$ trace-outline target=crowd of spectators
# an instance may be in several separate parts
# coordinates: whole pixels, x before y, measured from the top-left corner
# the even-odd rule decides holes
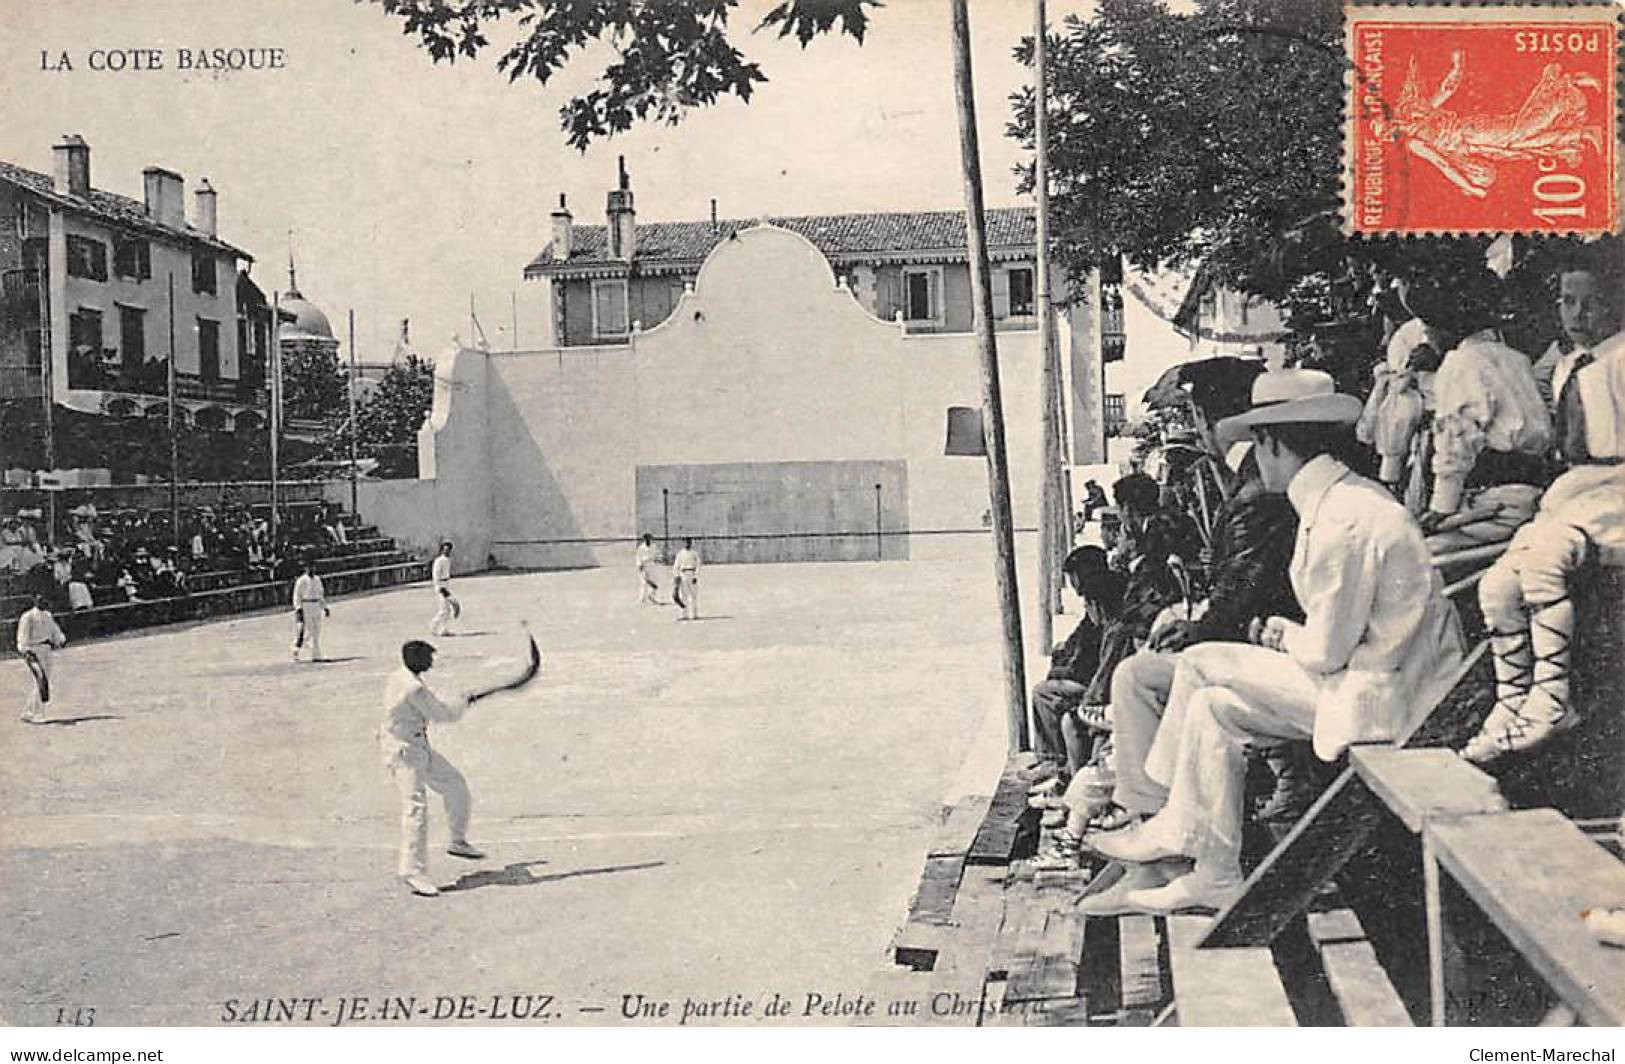
[[[61,513],[53,550],[47,543],[45,511],[27,507],[0,520],[0,597],[45,595],[54,610],[63,611],[184,596],[200,574],[237,573],[236,582],[251,583],[292,579],[299,574],[299,558],[309,550],[345,545],[351,538],[346,515],[333,503],[281,507],[274,536],[267,509],[236,505],[182,509],[178,529],[169,510],[139,509],[100,510],[88,502]]]
[[[1449,291],[1422,282],[1396,285],[1406,320],[1390,321],[1368,396],[1338,391],[1333,376],[1315,369],[1232,363],[1185,382],[1182,428],[1161,441],[1158,458],[1116,480],[1109,506],[1092,497],[1102,543],[1074,549],[1062,570],[1086,611],[1031,697],[1038,755],[1031,800],[1060,831],[1040,864],[1069,868],[1086,849],[1129,866],[1119,884],[1082,902],[1091,914],[1221,908],[1239,890],[1242,818],[1291,821],[1303,813],[1328,777],[1325,768],[1352,743],[1393,740],[1437,703],[1465,658],[1466,632],[1482,626],[1489,639],[1497,686],[1478,730],[1459,748],[1462,756],[1492,771],[1578,726],[1568,678],[1580,570],[1601,549],[1625,550],[1625,318],[1616,263],[1593,258],[1567,264],[1554,279],[1563,333],[1545,353],[1520,351],[1504,342],[1494,275]],[[1274,781],[1244,799],[1245,764],[1259,752]]]

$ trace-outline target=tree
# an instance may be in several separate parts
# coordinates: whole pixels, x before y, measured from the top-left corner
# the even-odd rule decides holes
[[[284,345],[282,357],[283,413],[285,417],[335,423],[346,415],[348,398],[347,378],[339,363],[336,348],[326,345],[299,343]]]
[[[392,365],[358,411],[357,438],[361,452],[378,460],[380,474],[387,477],[416,477],[418,468],[416,443],[417,433],[433,404],[434,385],[433,364],[414,354],[409,355]]]
[[[633,122],[652,118],[674,126],[693,107],[707,106],[730,94],[748,102],[756,86],[769,80],[757,64],[748,62],[729,40],[729,19],[739,0],[470,0],[455,5],[444,0],[371,0],[402,21],[404,34],[417,36],[435,62],[477,57],[492,44],[488,34],[510,17],[520,34],[501,54],[496,66],[513,81],[529,77],[544,85],[595,42],[607,44],[616,55],[589,92],[571,98],[559,111],[569,144],[583,151],[593,139],[627,130]],[[866,8],[882,6],[879,0],[781,0],[755,28],[778,27],[780,37],[794,35],[804,48],[816,36],[838,29],[862,43],[869,22]]]

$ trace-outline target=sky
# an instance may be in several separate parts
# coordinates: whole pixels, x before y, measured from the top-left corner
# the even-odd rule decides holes
[[[949,0],[892,0],[874,12],[865,44],[831,35],[806,47],[770,32],[751,34],[769,0],[744,0],[733,19],[735,43],[769,76],[748,105],[732,100],[692,113],[680,126],[644,125],[578,153],[567,145],[557,113],[569,93],[589,84],[600,68],[584,55],[554,85],[510,84],[489,50],[479,60],[437,65],[376,3],[338,0],[51,0],[0,0],[8,47],[0,51],[0,158],[49,173],[53,142],[77,132],[90,144],[93,185],[140,199],[143,167],[159,165],[183,174],[189,191],[205,175],[219,194],[219,234],[256,257],[253,276],[266,291],[285,289],[290,232],[301,293],[325,310],[342,340],[347,309],[357,314],[357,355],[368,362],[389,359],[402,318],[411,318],[413,343],[429,354],[469,334],[470,299],[493,346],[506,348],[512,296],[536,301],[542,286],[522,281],[521,269],[550,239],[550,212],[563,192],[578,224],[603,224],[604,194],[614,185],[617,155],[625,155],[640,221],[703,219],[715,197],[722,216],[964,208],[952,82]],[[1025,155],[1004,133],[1011,94],[1028,78],[1011,50],[1032,29],[1032,0],[977,0],[971,5],[972,47],[987,205],[1022,205],[1011,170]],[[176,70],[177,49],[276,47],[287,57],[281,70],[226,72]],[[92,49],[164,49],[165,70],[95,71],[88,67]],[[1084,0],[1048,0],[1052,26]],[[48,70],[66,50],[73,70]]]

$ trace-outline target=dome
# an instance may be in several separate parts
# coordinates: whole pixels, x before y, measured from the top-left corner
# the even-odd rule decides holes
[[[303,297],[298,289],[294,263],[290,250],[289,265],[289,284],[280,301],[280,309],[284,319],[284,336],[300,335],[327,340],[335,339],[328,319],[322,311]]]
[[[334,335],[326,315],[317,307],[303,298],[295,289],[284,294],[279,306],[285,316],[284,335],[301,334],[326,339],[333,339]],[[293,321],[287,322],[289,316]]]

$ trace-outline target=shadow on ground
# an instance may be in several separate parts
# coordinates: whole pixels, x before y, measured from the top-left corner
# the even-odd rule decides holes
[[[568,879],[650,869],[664,866],[666,861],[654,861],[631,864],[579,869],[571,871],[538,876],[531,869],[547,864],[544,859],[524,862],[510,863],[500,870],[482,871],[462,876],[454,883],[441,889],[443,893],[471,890],[489,886],[527,886],[544,884]]]

